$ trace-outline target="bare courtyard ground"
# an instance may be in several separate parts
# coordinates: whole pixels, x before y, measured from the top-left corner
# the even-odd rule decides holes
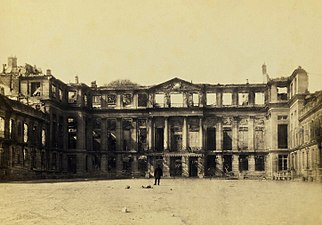
[[[153,189],[142,189],[142,185],[152,185],[154,180],[139,179],[125,180],[88,181],[51,183],[0,183],[0,225],[22,224],[26,225],[37,224],[69,224],[122,224],[126,225],[133,224],[232,224],[252,224],[256,225],[267,224],[277,224],[322,225],[322,184],[279,181],[223,180],[195,179],[163,179],[160,186],[153,186]],[[127,207],[128,213],[121,212],[123,207]],[[125,189],[128,184],[131,189]]]

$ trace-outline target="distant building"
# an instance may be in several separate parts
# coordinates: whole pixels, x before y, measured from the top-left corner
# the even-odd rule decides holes
[[[322,114],[321,92],[313,94],[308,93],[308,76],[305,70],[298,68],[288,77],[270,79],[263,64],[264,84],[197,84],[177,78],[152,86],[143,86],[126,81],[113,83],[105,86],[99,86],[93,81],[90,87],[80,82],[76,76],[74,83],[65,83],[55,78],[48,69],[44,75],[40,69],[29,65],[18,67],[16,58],[9,58],[8,66],[4,65],[0,78],[0,87],[2,91],[0,113],[0,139],[1,176],[5,179],[44,177],[128,177],[151,176],[156,165],[162,165],[165,177],[264,177],[274,179],[298,178],[310,180],[321,180],[321,120]],[[10,129],[19,133],[24,128],[10,127],[8,122],[26,124],[30,138],[37,131],[37,145],[30,141],[24,142],[10,136]],[[25,159],[29,159],[30,164],[17,164],[19,154],[25,154]],[[18,167],[24,170],[20,177],[16,172]],[[36,131],[32,129],[37,124]],[[25,152],[21,151],[31,148]]]

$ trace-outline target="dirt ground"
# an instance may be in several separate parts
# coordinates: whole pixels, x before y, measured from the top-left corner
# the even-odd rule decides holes
[[[22,224],[26,225],[43,224],[78,224],[113,224],[117,225],[142,224],[223,224],[229,224],[233,225],[244,224],[250,225],[275,224],[322,225],[322,184],[282,181],[229,180],[189,179],[163,179],[160,186],[154,186],[152,179],[132,179],[128,180],[118,180],[90,181],[39,183],[35,182],[23,183],[0,183],[0,225]],[[152,185],[153,189],[143,189],[141,185]],[[124,207],[128,210],[127,214],[121,211]],[[130,188],[126,189],[127,184]]]

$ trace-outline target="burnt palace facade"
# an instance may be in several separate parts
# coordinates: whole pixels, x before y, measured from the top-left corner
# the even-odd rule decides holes
[[[44,74],[40,69],[30,65],[18,66],[16,57],[10,57],[0,76],[0,179],[21,179],[87,177],[115,178],[120,177],[148,177],[152,175],[155,167],[160,164],[166,177],[222,177],[245,178],[297,179],[321,181],[321,150],[322,96],[320,91],[312,94],[308,92],[308,76],[305,70],[299,67],[286,77],[270,79],[266,73],[266,66],[263,64],[263,77],[267,79],[264,83],[225,84],[200,84],[174,78],[163,83],[150,86],[143,86],[126,81],[120,81],[98,87],[95,81],[89,86],[79,82],[77,76],[74,83],[65,83],[53,76],[49,69]]]

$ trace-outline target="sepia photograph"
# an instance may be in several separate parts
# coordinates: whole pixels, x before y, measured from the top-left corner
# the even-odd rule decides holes
[[[0,167],[0,225],[251,225],[322,225],[322,0],[121,0],[0,0]]]

